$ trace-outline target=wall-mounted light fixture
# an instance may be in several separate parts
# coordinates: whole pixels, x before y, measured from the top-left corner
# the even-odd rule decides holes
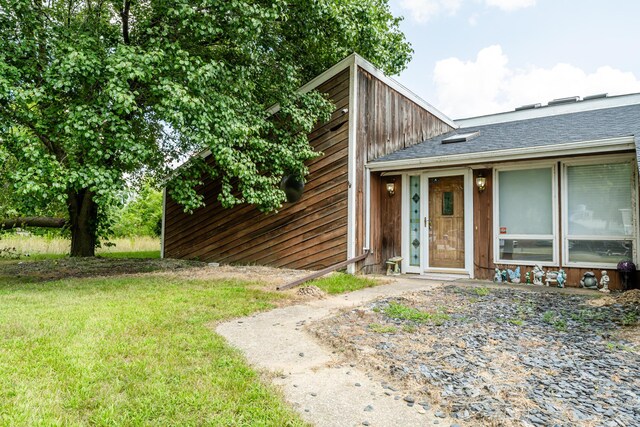
[[[394,195],[395,193],[395,181],[390,181],[386,183],[386,189],[390,197]]]
[[[480,174],[476,177],[475,181],[479,192],[483,192],[485,190],[486,186],[486,177],[485,177],[481,174]]]

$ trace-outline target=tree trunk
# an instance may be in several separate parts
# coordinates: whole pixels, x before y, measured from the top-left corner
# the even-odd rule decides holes
[[[86,188],[76,192],[69,192],[67,197],[68,201],[70,232],[71,230],[71,257],[91,257],[95,256],[95,250],[97,239],[97,225],[98,207],[93,198],[94,194]]]

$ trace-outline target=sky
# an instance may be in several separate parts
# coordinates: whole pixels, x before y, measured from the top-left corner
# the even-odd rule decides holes
[[[414,50],[413,58],[404,71],[393,78],[453,119],[510,111],[519,106],[534,103],[545,104],[552,99],[607,93],[611,95],[640,92],[640,0],[390,0],[391,9],[395,16],[404,16],[401,28]]]

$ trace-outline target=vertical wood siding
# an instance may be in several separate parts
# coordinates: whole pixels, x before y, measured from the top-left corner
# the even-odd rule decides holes
[[[321,85],[316,90],[327,94],[336,107],[329,122],[317,126],[309,135],[310,145],[324,154],[308,162],[309,174],[302,199],[298,203],[287,204],[277,213],[263,214],[251,205],[241,205],[229,210],[222,208],[217,199],[220,183],[207,179],[197,191],[205,197],[206,206],[197,210],[191,215],[183,213],[181,208],[168,197],[166,208],[165,239],[165,257],[195,259],[225,263],[252,263],[282,267],[306,269],[321,269],[346,259],[347,245],[348,133],[349,129],[348,114],[343,114],[341,110],[349,106],[349,70],[347,69]]]
[[[402,175],[382,177],[378,172],[371,175],[371,244],[373,253],[365,260],[365,269],[367,273],[383,273],[386,269],[384,264],[387,259],[402,255],[402,190]],[[385,186],[388,181],[394,181],[396,190],[394,196],[389,196]]]
[[[356,168],[355,174],[356,184],[356,254],[361,254],[366,243],[365,238],[365,163],[398,150],[412,146],[425,140],[450,131],[452,128],[434,115],[359,67],[357,73],[358,92],[357,97]],[[400,195],[401,191],[400,178],[396,182],[396,194],[392,201],[380,199],[393,204],[388,206],[382,205],[374,206],[374,200],[381,191],[374,188],[374,180],[372,175],[371,184],[371,235],[370,248],[373,252],[364,263],[368,270],[378,270],[370,266],[375,264],[382,268],[385,260],[394,255],[400,255],[401,212]],[[389,239],[391,231],[387,230],[387,240],[382,240],[382,234],[374,231],[374,224],[395,224],[397,238]],[[397,211],[397,223],[383,219],[381,209],[390,209],[384,215],[390,214],[391,210]],[[384,186],[385,181],[378,177],[376,184]]]

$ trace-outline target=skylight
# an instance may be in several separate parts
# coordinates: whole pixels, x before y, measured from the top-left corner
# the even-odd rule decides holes
[[[471,140],[479,136],[480,132],[478,131],[473,131],[475,132],[471,132],[460,134],[456,134],[448,137],[442,140],[442,144],[456,143],[461,142],[466,142]]]

